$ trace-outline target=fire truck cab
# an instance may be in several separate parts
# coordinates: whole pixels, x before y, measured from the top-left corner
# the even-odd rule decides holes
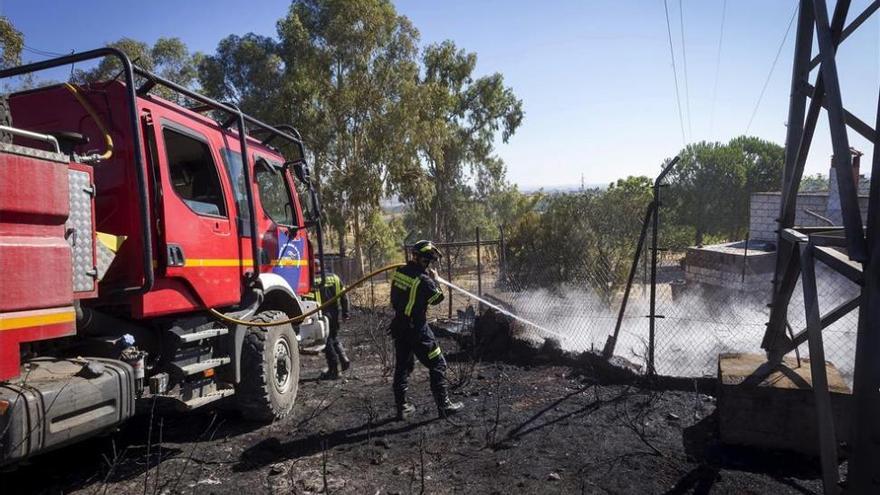
[[[112,429],[141,410],[164,406],[187,410],[223,401],[237,405],[247,419],[277,420],[291,413],[298,387],[300,347],[321,346],[326,337],[327,320],[319,313],[298,323],[264,327],[230,323],[230,319],[264,323],[301,316],[317,305],[300,297],[312,290],[313,260],[322,256],[319,205],[310,179],[300,135],[292,126],[272,126],[137,67],[119,50],[106,48],[0,71],[0,79],[92,59],[115,56],[121,68],[120,79],[84,85],[60,84],[10,95],[0,114],[6,125],[0,127],[0,466]]]

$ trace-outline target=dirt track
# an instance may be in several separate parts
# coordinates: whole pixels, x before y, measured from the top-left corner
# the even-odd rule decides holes
[[[454,397],[466,403],[465,413],[447,421],[435,419],[424,369],[418,366],[410,387],[419,412],[411,423],[392,421],[389,367],[383,321],[373,316],[359,314],[342,328],[356,365],[342,381],[318,383],[315,379],[323,364],[322,356],[303,356],[304,373],[294,417],[283,422],[261,427],[241,420],[235,413],[221,411],[138,419],[118,433],[43,456],[17,471],[0,475],[0,493],[368,493],[613,493],[636,494],[673,493],[821,493],[817,465],[786,455],[720,447],[715,441],[714,398],[694,391],[650,390],[626,384],[602,384],[594,373],[565,367],[484,362],[477,364],[455,355],[456,343],[446,341],[442,344],[449,358]]]

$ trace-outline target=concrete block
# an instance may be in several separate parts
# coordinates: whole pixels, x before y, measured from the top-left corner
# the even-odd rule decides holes
[[[718,413],[720,437],[723,443],[777,450],[793,451],[809,455],[818,455],[819,440],[809,359],[802,359],[800,367],[795,359],[788,357],[757,385],[744,385],[745,380],[767,362],[763,354],[720,354],[718,364]],[[826,370],[831,394],[836,436],[839,442],[846,441],[849,432],[848,411],[851,396],[849,388],[834,365],[826,362]]]

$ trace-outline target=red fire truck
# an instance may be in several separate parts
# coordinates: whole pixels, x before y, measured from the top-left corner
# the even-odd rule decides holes
[[[319,205],[310,179],[300,135],[291,125],[269,125],[242,113],[233,105],[213,100],[135,66],[120,50],[104,48],[0,71],[0,79],[107,57],[116,58],[121,69],[117,79],[85,85],[59,84],[10,95],[0,111],[0,211],[0,466],[116,428],[137,412],[154,407],[198,408],[221,400],[238,406],[246,418],[272,421],[289,415],[298,391],[299,347],[322,345],[327,321],[319,315],[298,323],[267,327],[223,323],[208,312],[209,308],[237,320],[261,323],[303,315],[316,306],[300,296],[311,291],[313,258],[322,256]],[[318,250],[309,240],[312,231]]]

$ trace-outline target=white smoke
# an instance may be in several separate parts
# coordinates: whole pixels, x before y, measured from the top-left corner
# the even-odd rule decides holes
[[[769,293],[708,288],[691,285],[673,299],[671,284],[657,284],[657,314],[665,317],[656,319],[655,334],[655,366],[659,374],[674,376],[715,376],[718,354],[729,352],[762,353],[761,343],[769,316]],[[608,305],[594,290],[564,285],[553,291],[543,289],[518,292],[494,293],[497,297],[510,303],[518,315],[565,336],[560,343],[564,349],[572,351],[592,350],[601,352],[609,335],[613,334],[619,310],[620,297]],[[649,336],[649,288],[638,285],[633,287],[615,348],[615,354],[645,368]],[[826,358],[838,368],[846,380],[851,382],[854,356],[857,314],[853,312],[823,331]],[[858,294],[857,287],[820,265],[817,272],[821,309],[823,313]],[[803,293],[799,283],[789,308],[789,320],[795,334],[805,327],[803,312]],[[531,340],[540,341],[548,336],[524,327],[522,333]],[[807,344],[799,348],[801,357],[808,357]]]

